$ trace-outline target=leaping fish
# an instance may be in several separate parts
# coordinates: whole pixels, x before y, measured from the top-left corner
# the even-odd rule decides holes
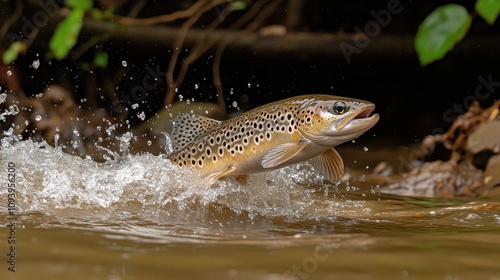
[[[175,118],[171,136],[174,151],[167,157],[178,166],[194,168],[199,171],[202,176],[216,179],[272,170],[311,159],[312,166],[330,182],[339,181],[344,172],[344,165],[341,157],[333,147],[358,137],[376,124],[379,118],[378,114],[370,115],[376,106],[366,101],[344,97],[325,95],[304,95],[286,99],[261,106],[226,121],[219,121],[193,114],[180,114]]]

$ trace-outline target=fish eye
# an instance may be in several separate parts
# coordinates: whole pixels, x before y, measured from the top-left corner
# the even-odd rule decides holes
[[[339,102],[334,103],[330,111],[338,115],[342,114],[348,111],[348,107],[346,103],[342,101],[337,101]]]

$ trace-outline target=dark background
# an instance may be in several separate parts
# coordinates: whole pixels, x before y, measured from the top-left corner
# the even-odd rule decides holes
[[[480,16],[474,16],[470,32],[456,47],[441,60],[424,67],[420,66],[413,45],[413,39],[419,25],[428,14],[436,8],[447,3],[461,3],[473,12],[473,1],[400,1],[403,10],[400,14],[392,15],[390,23],[357,54],[352,54],[350,64],[342,54],[338,43],[327,46],[332,52],[277,52],[264,46],[258,49],[228,47],[223,56],[220,68],[226,103],[229,112],[237,111],[230,105],[236,100],[241,111],[279,99],[302,94],[316,93],[346,96],[369,100],[377,105],[376,111],[382,115],[379,124],[369,132],[387,141],[402,143],[418,142],[427,134],[442,132],[448,128],[454,118],[463,112],[475,95],[475,88],[480,85],[479,76],[500,82],[499,25],[489,26]],[[108,67],[94,72],[97,77],[117,71],[125,60],[131,69],[116,87],[118,95],[129,109],[127,117],[134,125],[140,123],[136,113],[123,99],[135,86],[140,85],[143,77],[148,74],[146,67],[159,67],[162,72],[166,70],[171,53],[169,43],[159,38],[151,38],[158,44],[146,44],[140,40],[126,40],[117,36],[97,45],[97,49],[107,51],[110,57]],[[363,31],[367,23],[374,20],[370,12],[386,9],[388,1],[316,1],[303,1],[299,22],[288,28],[288,32],[311,32],[315,34],[352,34],[357,26]],[[13,64],[20,69],[22,88],[29,97],[39,93],[49,84],[70,84],[76,101],[86,105],[80,101],[89,93],[83,90],[88,72],[78,67],[72,59],[43,61],[48,39],[53,33],[50,27],[42,30],[40,36],[29,50]],[[201,101],[215,101],[215,91],[212,85],[212,72],[213,49],[192,65],[184,82],[179,89],[184,98],[194,98]],[[173,4],[168,1],[149,1],[138,17],[147,17],[171,12],[189,4],[182,1]],[[149,117],[161,108],[167,85],[163,77],[155,89],[148,92],[146,113]],[[284,24],[287,17],[287,0],[265,24]],[[499,97],[500,87],[495,87],[481,103],[485,107]],[[96,32],[84,26],[79,39],[80,43]],[[217,15],[209,14],[198,22],[195,28],[203,27]],[[36,5],[24,0],[26,16],[36,11]],[[80,57],[78,61],[90,61],[96,51],[92,49]],[[131,1],[117,9],[117,13],[125,13],[132,5]],[[29,67],[36,58],[42,58],[41,65],[37,70]],[[98,105],[111,111],[110,103],[103,99]],[[11,1],[2,3],[7,11],[14,9]],[[243,15],[242,11],[231,15],[228,23]],[[169,26],[181,26],[180,21]],[[272,45],[272,38],[266,41]]]

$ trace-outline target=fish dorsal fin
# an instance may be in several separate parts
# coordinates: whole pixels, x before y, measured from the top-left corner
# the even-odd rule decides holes
[[[332,148],[319,155],[313,158],[311,162],[314,168],[330,182],[335,182],[339,181],[344,172],[344,165],[342,159],[335,149]]]
[[[174,153],[175,152],[180,150],[190,143],[202,137],[217,127],[221,123],[219,121],[198,115],[194,114],[180,113],[174,120],[174,125],[171,134],[173,149]]]
[[[306,144],[301,144],[287,143],[279,145],[268,152],[263,158],[261,163],[264,168],[272,168],[284,163],[292,158],[308,145]]]

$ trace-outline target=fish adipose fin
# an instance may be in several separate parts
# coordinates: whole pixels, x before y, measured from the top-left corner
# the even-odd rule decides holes
[[[267,153],[263,158],[261,164],[265,168],[272,168],[286,162],[292,158],[296,155],[303,149],[307,146],[307,144],[303,144],[285,143],[287,144],[282,144],[274,148]]]
[[[172,140],[173,148],[173,152],[179,151],[190,143],[202,137],[217,127],[221,123],[219,121],[198,115],[194,114],[181,113],[174,119],[174,123],[172,131],[170,135]]]
[[[330,148],[322,154],[315,157],[311,160],[313,167],[330,182],[335,182],[339,181],[344,172],[344,165],[341,157],[334,148]]]

